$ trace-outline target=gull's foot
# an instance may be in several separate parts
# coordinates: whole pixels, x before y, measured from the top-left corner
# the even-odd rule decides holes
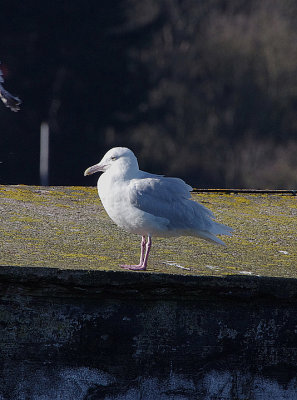
[[[146,270],[146,266],[144,265],[120,265],[120,267],[121,267],[128,270],[132,270],[139,271]]]

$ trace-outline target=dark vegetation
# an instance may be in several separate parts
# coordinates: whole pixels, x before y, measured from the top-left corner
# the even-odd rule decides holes
[[[21,111],[16,115],[1,105],[0,112],[0,183],[39,184],[39,129],[42,121],[49,121],[51,134],[50,163],[50,185],[78,185],[95,183],[83,177],[83,169],[98,161],[108,148],[120,145],[130,146],[137,154],[142,168],[152,172],[183,177],[194,186],[213,187],[296,188],[297,184],[297,2],[292,0],[208,0],[137,0],[100,1],[56,0],[52,2],[3,0],[1,4],[0,25],[0,55],[6,88],[23,100]]]

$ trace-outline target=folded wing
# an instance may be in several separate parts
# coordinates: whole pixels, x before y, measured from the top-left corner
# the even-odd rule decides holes
[[[208,230],[213,222],[211,219],[213,216],[212,212],[200,204],[192,200],[190,192],[192,188],[179,178],[167,178],[163,177],[153,178],[148,177],[141,179],[133,179],[129,186],[129,195],[131,203],[136,207],[143,211],[159,217],[165,218],[169,221],[168,225],[168,229],[173,230],[184,231],[185,234],[191,231],[202,230]]]

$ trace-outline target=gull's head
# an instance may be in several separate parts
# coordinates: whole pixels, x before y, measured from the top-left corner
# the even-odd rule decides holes
[[[123,147],[116,147],[111,149],[107,152],[99,163],[92,166],[85,170],[84,175],[85,176],[93,174],[97,172],[105,172],[108,170],[118,171],[124,173],[128,171],[136,171],[139,169],[137,160],[134,154],[130,149]]]

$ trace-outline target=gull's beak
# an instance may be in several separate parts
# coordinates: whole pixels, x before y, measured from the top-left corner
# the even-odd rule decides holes
[[[100,164],[96,164],[86,169],[84,173],[84,176],[90,175],[101,171],[101,172],[105,170],[105,166],[99,163]]]

